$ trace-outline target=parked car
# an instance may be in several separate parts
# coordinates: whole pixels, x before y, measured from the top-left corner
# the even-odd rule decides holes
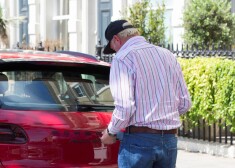
[[[117,158],[119,146],[119,141],[112,145],[103,145],[100,140],[103,131],[109,123],[114,106],[108,83],[109,74],[110,68],[109,64],[98,60],[93,56],[86,54],[75,55],[51,52],[16,50],[0,50],[0,152],[0,168],[48,168],[103,167],[110,168],[117,167]]]

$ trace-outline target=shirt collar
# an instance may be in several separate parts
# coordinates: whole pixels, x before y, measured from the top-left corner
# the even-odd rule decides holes
[[[146,39],[142,36],[135,36],[127,40],[123,46],[121,47],[117,53],[118,53],[135,44],[141,43],[142,42],[146,42]]]

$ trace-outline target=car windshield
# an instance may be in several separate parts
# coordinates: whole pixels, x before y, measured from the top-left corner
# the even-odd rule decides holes
[[[54,70],[49,69],[47,70],[30,70],[4,71],[0,72],[0,109],[27,110],[36,110],[59,111],[86,111],[109,110],[113,109],[113,101],[108,82],[108,77],[107,73],[98,72],[94,71],[90,72],[83,71],[65,70]]]

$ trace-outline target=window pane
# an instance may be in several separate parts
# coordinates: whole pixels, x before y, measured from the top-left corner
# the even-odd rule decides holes
[[[108,82],[108,77],[102,74],[80,73],[76,71],[9,71],[7,72],[2,72],[2,77],[0,74],[0,94],[1,108],[4,109],[29,110],[40,110],[63,111],[77,111],[79,106],[86,105],[98,105],[100,106],[113,105],[113,101],[109,87]]]

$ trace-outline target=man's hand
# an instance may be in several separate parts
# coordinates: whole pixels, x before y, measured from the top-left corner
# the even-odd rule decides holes
[[[103,134],[101,138],[101,142],[104,144],[108,144],[106,145],[112,144],[116,142],[116,137],[114,136],[110,136],[107,131],[107,129],[106,129],[101,133]]]

